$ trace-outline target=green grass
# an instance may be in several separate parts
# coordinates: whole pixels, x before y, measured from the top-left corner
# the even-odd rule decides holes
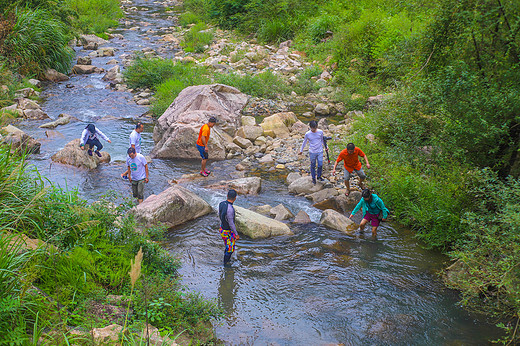
[[[154,314],[155,325],[166,328],[176,334],[187,329],[191,338],[197,338],[205,332],[204,323],[222,315],[215,303],[183,291],[177,277],[177,269],[181,263],[150,238],[158,239],[165,230],[160,228],[153,229],[150,233],[135,231],[137,227],[132,217],[126,214],[132,203],[124,203],[115,207],[113,196],[107,196],[96,203],[90,204],[80,198],[77,192],[63,190],[54,186],[46,187],[36,171],[29,171],[23,157],[13,156],[6,147],[0,147],[0,200],[2,204],[0,211],[0,305],[0,344],[27,344],[42,337],[45,333],[54,335],[52,343],[63,344],[72,340],[66,329],[72,326],[87,330],[95,327],[104,327],[112,321],[89,312],[93,303],[104,304],[109,294],[128,296],[131,290],[129,273],[130,261],[141,247],[143,252],[142,281],[137,285],[132,298],[134,309],[130,317],[130,326],[143,325],[145,317],[142,313],[146,305]],[[46,241],[49,246],[35,251],[18,252],[19,247],[10,245],[14,236],[20,233]]]
[[[212,30],[208,30],[208,29],[205,23],[199,22],[189,29],[189,30],[184,36],[181,45],[186,52],[201,53],[205,52],[205,47],[209,45],[213,40],[214,36]]]
[[[103,34],[107,29],[118,25],[118,19],[123,18],[123,13],[120,7],[119,1],[115,0],[65,0],[66,6],[74,11],[77,16],[77,20],[74,21],[74,27],[82,32],[99,34]]]

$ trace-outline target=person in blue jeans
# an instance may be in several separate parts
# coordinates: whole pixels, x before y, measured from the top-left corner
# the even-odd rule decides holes
[[[94,124],[88,124],[83,131],[81,136],[80,143],[80,148],[83,149],[86,145],[88,149],[88,155],[92,157],[92,150],[95,145],[96,149],[95,152],[97,156],[102,157],[100,151],[103,147],[98,137],[100,137],[109,143],[112,141],[102,132],[96,128]]]
[[[389,213],[389,210],[385,207],[384,203],[381,198],[374,194],[368,189],[364,189],[362,192],[362,198],[353,210],[349,218],[350,220],[362,207],[363,213],[363,218],[360,224],[360,231],[362,231],[367,223],[370,222],[372,227],[372,236],[376,237],[377,233],[377,229],[381,221],[386,221]]]
[[[299,155],[303,155],[302,154],[308,142],[309,144],[310,170],[313,183],[316,184],[316,174],[317,176],[317,180],[322,181],[324,180],[322,176],[323,164],[323,147],[327,151],[329,150],[325,145],[323,131],[318,129],[318,124],[315,120],[309,122],[310,129],[305,135],[304,139]],[[317,164],[317,173],[316,170],[316,162]]]

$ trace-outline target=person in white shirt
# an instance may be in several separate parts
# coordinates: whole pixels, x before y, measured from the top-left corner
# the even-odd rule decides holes
[[[127,151],[128,156],[126,161],[127,165],[127,173],[128,179],[132,186],[133,197],[138,199],[139,204],[143,202],[144,196],[144,184],[149,182],[149,172],[147,162],[145,157],[141,154],[136,152],[135,148],[130,147]]]
[[[95,152],[98,157],[102,156],[100,152],[103,146],[98,138],[98,136],[100,137],[109,143],[112,141],[104,134],[100,130],[96,128],[94,124],[88,124],[83,131],[81,136],[80,143],[80,148],[83,149],[88,145],[88,155],[92,157],[92,150],[95,145],[96,149]]]
[[[137,154],[141,154],[141,133],[142,133],[144,129],[144,125],[141,123],[137,123],[134,130],[132,131],[130,135],[129,140],[130,147],[134,148]],[[127,170],[125,170],[121,175],[121,176],[124,180],[128,179]]]
[[[310,170],[313,183],[316,184],[316,174],[319,181],[323,181],[322,175],[323,159],[323,146],[328,152],[328,149],[325,145],[323,131],[318,129],[318,124],[315,120],[309,122],[310,130],[305,135],[304,139],[299,155],[301,155],[307,143],[309,143]],[[316,162],[317,164],[317,175],[316,172]]]

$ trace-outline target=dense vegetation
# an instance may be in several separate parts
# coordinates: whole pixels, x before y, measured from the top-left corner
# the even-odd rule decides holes
[[[37,172],[29,170],[22,158],[12,156],[4,146],[0,151],[0,245],[0,344],[36,344],[41,337],[49,344],[64,344],[72,341],[89,344],[90,334],[72,334],[71,327],[83,332],[113,323],[126,324],[128,342],[137,342],[146,320],[173,338],[178,332],[194,338],[211,336],[211,326],[203,325],[212,318],[216,318],[221,314],[214,303],[206,301],[197,295],[184,292],[178,281],[176,271],[180,263],[152,240],[161,236],[162,229],[150,229],[145,232],[138,232],[132,218],[125,213],[132,203],[126,203],[116,207],[108,196],[93,204],[88,204],[73,191],[64,191],[54,186],[44,187],[44,182]],[[139,279],[133,274],[134,288],[129,274],[131,262],[141,248],[143,254]],[[20,234],[46,241],[36,249],[26,248]],[[121,296],[116,299],[110,295]]]
[[[391,207],[395,218],[414,229],[427,246],[441,248],[462,263],[465,275],[459,281],[449,283],[463,292],[463,304],[511,321],[503,325],[508,333],[503,342],[518,340],[520,315],[520,184],[518,179],[520,172],[520,2],[497,0],[382,1],[378,0],[334,1],[306,0],[262,1],[250,0],[185,0],[186,13],[181,17],[181,23],[207,22],[271,44],[292,39],[296,49],[305,52],[310,60],[317,60],[334,75],[332,86],[337,87],[336,100],[343,101],[348,110],[362,110],[367,97],[382,93],[388,95],[382,105],[365,110],[365,117],[353,121],[351,134],[332,145],[337,151],[353,140],[371,156],[374,168],[370,172],[370,183]],[[376,135],[374,144],[364,138],[368,133]]]

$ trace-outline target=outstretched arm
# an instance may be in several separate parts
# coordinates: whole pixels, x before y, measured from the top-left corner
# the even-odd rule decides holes
[[[369,163],[367,155],[365,154],[364,158],[366,163],[366,166],[369,170],[371,167]]]

